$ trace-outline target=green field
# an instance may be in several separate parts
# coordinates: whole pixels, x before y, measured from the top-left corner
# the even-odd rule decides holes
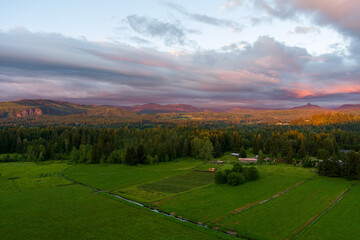
[[[297,168],[285,165],[278,166],[263,166],[259,169],[261,176],[259,180],[251,182],[235,187],[227,185],[211,185],[207,187],[175,196],[168,199],[161,200],[154,203],[159,209],[168,212],[173,212],[177,215],[185,217],[192,220],[206,223],[210,225],[219,218],[230,215],[237,209],[252,203],[266,199],[277,193],[282,191],[289,187],[314,175],[309,169]]]
[[[335,201],[339,195],[345,191],[351,186],[350,182],[339,179],[331,179],[319,177],[314,177],[314,179],[307,181],[298,187],[279,197],[243,212],[241,212],[218,222],[219,226],[236,232],[240,235],[255,239],[290,239],[296,235],[310,221]]]
[[[329,212],[322,216],[302,234],[296,239],[303,240],[325,240],[329,239],[336,240],[348,240],[359,239],[360,233],[360,229],[359,225],[360,219],[360,186],[356,185],[345,195],[343,199],[332,208]]]
[[[196,188],[200,187],[214,183],[214,172],[206,172],[195,170],[188,171],[190,172],[166,178],[153,182],[141,185],[137,185],[126,188],[117,189],[112,192],[123,197],[147,204],[153,201],[159,200],[163,198],[173,196],[178,193],[192,190]]]
[[[199,171],[215,166],[219,168],[230,168],[230,164],[218,164],[189,160],[181,160],[155,165],[127,166],[123,165],[71,165],[61,162],[47,162],[40,164],[22,162],[10,163],[0,163],[0,239],[235,239],[226,234],[198,226],[192,223],[186,223],[114,197],[105,192],[97,192],[88,187],[74,183],[73,180],[135,200],[152,206],[162,211],[196,222],[200,222],[209,226],[255,240],[260,239],[318,239],[357,239],[360,234],[358,223],[360,219],[360,185],[353,186],[354,182],[333,178],[319,177],[310,169],[283,164],[258,166],[260,179],[239,186],[219,185],[214,184],[214,173]],[[350,188],[336,204],[332,207],[341,194]]]
[[[149,165],[131,166],[119,164],[99,165],[76,165],[70,168],[66,172],[67,176],[72,179],[99,189],[108,190],[118,189],[143,184],[164,178],[184,173],[189,171],[197,165],[201,164],[201,162],[197,160],[183,160],[181,161],[164,163],[160,163],[156,165]]]
[[[65,169],[69,167],[69,165],[62,163],[45,163],[37,165],[33,163],[22,162],[20,163],[0,163],[0,192],[16,192],[29,189],[35,189],[45,187],[54,187],[60,185],[72,184],[71,182],[63,178],[59,177]]]
[[[149,191],[161,192],[166,193],[178,193],[190,190],[191,189],[209,184],[214,183],[214,173],[210,172],[192,171],[187,173],[160,180],[155,182],[139,186],[139,188]]]
[[[110,197],[104,193],[98,193],[84,186],[73,184],[61,177],[58,173],[69,167],[65,164],[58,163],[39,165],[32,163],[12,163],[10,164],[0,164],[0,185],[2,190],[0,194],[0,233],[1,239],[94,239],[233,239],[231,237],[215,231],[197,226],[190,223],[184,223],[169,217],[154,213],[147,209]],[[14,181],[19,181],[15,187],[10,178],[18,178]]]

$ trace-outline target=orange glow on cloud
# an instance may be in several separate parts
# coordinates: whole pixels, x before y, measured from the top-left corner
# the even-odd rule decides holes
[[[296,84],[295,89],[293,88],[289,90],[288,91],[296,96],[296,98],[301,98],[313,96],[318,96],[330,94],[347,94],[356,93],[360,92],[360,84],[356,85],[351,84],[343,85],[345,84],[339,85],[339,84],[331,86],[326,86],[326,90],[325,88],[317,88],[313,86],[308,86],[304,84]]]

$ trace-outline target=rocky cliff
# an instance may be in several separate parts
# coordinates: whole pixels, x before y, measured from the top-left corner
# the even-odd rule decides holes
[[[8,115],[11,117],[26,117],[42,115],[43,113],[41,109],[39,108],[28,108],[30,109],[18,110],[14,110]]]

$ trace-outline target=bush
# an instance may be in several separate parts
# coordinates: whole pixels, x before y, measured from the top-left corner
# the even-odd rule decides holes
[[[311,159],[307,158],[303,158],[302,161],[302,166],[305,168],[309,168],[314,167],[314,165]]]
[[[245,180],[244,176],[240,173],[233,172],[231,173],[227,176],[227,182],[229,185],[234,186],[242,184],[246,181]]]
[[[215,178],[215,183],[218,184],[223,184],[227,183],[227,174],[221,171],[217,172],[216,171]]]
[[[240,163],[236,163],[233,165],[232,172],[242,173],[243,169],[242,165]]]
[[[246,181],[253,181],[258,179],[259,177],[259,173],[257,168],[255,167],[251,167],[247,168],[244,168],[243,171],[243,176],[244,176]]]
[[[224,171],[226,175],[228,175],[233,171],[231,169],[227,169]]]

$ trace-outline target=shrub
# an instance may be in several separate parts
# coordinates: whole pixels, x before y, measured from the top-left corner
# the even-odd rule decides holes
[[[302,166],[305,168],[309,168],[314,167],[314,165],[311,159],[307,158],[303,158],[302,161]]]
[[[228,175],[233,171],[231,169],[227,169],[224,171],[226,175]]]
[[[251,167],[247,168],[244,168],[243,171],[243,176],[244,176],[246,181],[253,181],[258,179],[259,177],[259,173],[257,168],[255,167]]]
[[[243,170],[243,168],[241,164],[240,163],[236,163],[233,165],[232,172],[234,172],[241,173]]]
[[[246,181],[245,180],[244,176],[240,173],[233,172],[231,173],[227,176],[227,182],[229,185],[234,186],[242,184]]]
[[[218,184],[223,184],[227,183],[227,174],[221,171],[217,171],[219,172],[216,172],[215,177],[215,183]]]

